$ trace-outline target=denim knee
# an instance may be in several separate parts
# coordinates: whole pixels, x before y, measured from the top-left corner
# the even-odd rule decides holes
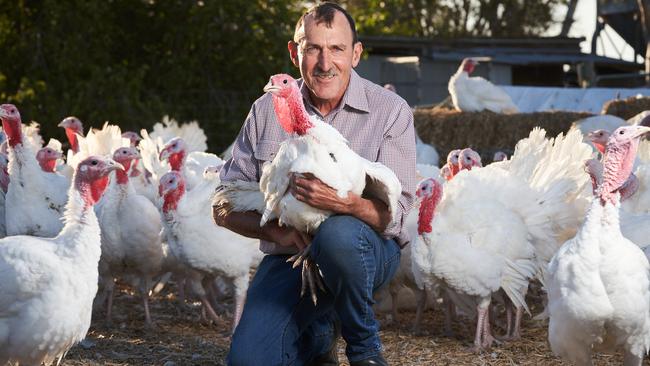
[[[311,253],[318,263],[325,261],[330,265],[344,269],[349,268],[348,263],[354,262],[354,258],[359,256],[361,253],[372,249],[371,243],[365,238],[366,230],[372,230],[369,226],[362,221],[352,216],[344,215],[337,215],[329,218],[322,223],[316,233],[312,242]]]

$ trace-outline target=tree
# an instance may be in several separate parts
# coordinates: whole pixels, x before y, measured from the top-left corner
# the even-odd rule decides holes
[[[108,120],[128,129],[150,126],[167,113],[180,120],[197,119],[209,134],[210,148],[216,151],[227,146],[243,121],[252,101],[262,94],[262,87],[273,73],[293,71],[286,49],[286,43],[293,33],[293,27],[301,9],[290,0],[266,1],[235,0],[227,1],[140,1],[124,0],[18,1],[0,0],[0,99],[18,104],[25,121],[39,120],[46,135],[64,137],[55,125],[66,115],[76,115],[87,124],[97,126]]]
[[[405,0],[386,1],[379,0],[349,0],[343,1],[358,23],[359,30],[362,34],[373,35],[385,34],[426,37],[444,37],[484,36],[507,37],[532,36],[541,34],[554,22],[551,12],[555,6],[566,4],[568,0],[418,0],[411,1]]]

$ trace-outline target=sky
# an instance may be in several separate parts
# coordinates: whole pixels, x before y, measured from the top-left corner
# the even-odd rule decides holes
[[[569,33],[569,36],[576,37],[584,36],[587,40],[581,43],[581,47],[583,52],[587,53],[591,52],[591,40],[596,24],[596,0],[578,0],[577,6],[574,15],[575,21]],[[633,49],[622,40],[615,31],[607,26],[601,34],[602,43],[599,39],[597,46],[597,54],[616,58],[620,58],[619,51],[625,60],[633,61],[634,55]],[[566,7],[559,7],[555,13],[556,20],[563,20],[566,13]],[[548,30],[547,35],[557,35],[561,29],[561,25],[556,25]],[[610,42],[609,38],[604,33],[606,32],[614,42]],[[642,61],[640,58],[636,61]]]

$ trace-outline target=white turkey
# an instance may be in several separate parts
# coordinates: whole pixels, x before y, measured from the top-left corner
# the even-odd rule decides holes
[[[590,365],[593,351],[606,351],[623,348],[625,354],[624,365],[641,365],[644,356],[650,347],[650,266],[642,251],[622,235],[619,226],[620,194],[616,191],[627,179],[631,171],[640,136],[650,132],[650,128],[641,126],[625,126],[615,130],[607,143],[603,163],[603,179],[589,209],[586,220],[575,237],[566,242],[555,255],[548,267],[547,285],[548,289],[549,341],[553,352],[565,359],[581,365]]]
[[[545,139],[545,132],[535,128],[528,138],[519,142],[506,170],[493,163],[483,168],[462,171],[445,184],[443,196],[435,211],[430,227],[425,226],[421,240],[414,242],[413,257],[416,279],[425,287],[443,281],[454,304],[468,314],[478,314],[474,350],[489,348],[494,340],[490,330],[489,307],[493,296],[503,292],[515,307],[519,318],[522,310],[528,310],[524,297],[527,290],[529,279],[541,272],[559,244],[555,238],[570,227],[577,227],[579,220],[571,203],[589,181],[582,164],[591,154],[591,148],[581,142],[582,137],[578,131],[572,131],[565,137],[561,135],[554,140]],[[514,328],[508,336],[516,338],[519,332],[517,320]]]
[[[349,192],[360,196],[364,191],[371,196],[381,200],[389,209],[391,216],[396,213],[398,200],[401,194],[401,183],[392,171],[381,163],[371,162],[361,157],[348,146],[348,141],[332,126],[314,117],[310,117],[305,108],[300,90],[295,79],[285,74],[278,74],[271,77],[264,90],[271,93],[277,120],[283,128],[291,137],[283,142],[273,160],[264,164],[260,182],[260,189],[264,195],[265,209],[260,222],[260,226],[277,217],[280,224],[292,227],[303,233],[313,233],[324,220],[331,215],[331,212],[312,207],[294,197],[289,190],[291,175],[312,175],[336,191],[338,196],[342,198],[347,197]],[[315,270],[315,265],[309,260],[303,264]],[[307,248],[295,258],[301,258],[309,252]],[[312,292],[312,301],[316,302],[315,292]]]
[[[197,121],[192,121],[179,124],[176,120],[167,116],[164,116],[162,122],[156,123],[149,134],[151,138],[155,140],[158,139],[164,143],[176,137],[183,139],[186,144],[188,154],[195,151],[202,152],[207,151],[207,136],[203,130],[199,125]]]
[[[159,157],[160,161],[168,161],[170,166],[171,170],[180,172],[186,182],[188,191],[201,183],[204,169],[209,166],[221,166],[225,162],[215,154],[197,151],[190,151],[185,141],[179,137],[175,137],[170,140],[162,147]]]
[[[51,173],[55,173],[57,165],[57,161],[63,157],[62,153],[50,147],[44,147],[38,151],[36,155],[36,159],[42,171]]]
[[[71,116],[65,118],[60,122],[58,126],[64,128],[66,136],[68,140],[70,147],[71,153],[74,154],[79,151],[78,136],[84,136],[83,124],[77,117]]]
[[[110,185],[105,194],[101,204],[97,208],[97,215],[100,225],[102,236],[101,244],[102,254],[99,268],[104,288],[108,296],[108,301],[106,314],[107,322],[111,320],[114,289],[114,279],[131,276],[137,279],[137,287],[143,301],[145,316],[145,324],[148,328],[153,325],[150,314],[148,299],[152,284],[152,278],[160,273],[163,259],[163,253],[160,234],[162,228],[159,211],[150,200],[141,195],[137,194],[129,178],[129,169],[134,162],[140,158],[138,151],[135,147],[123,147],[116,150],[112,158],[123,166],[125,170],[116,172],[115,183]]]
[[[9,183],[8,162],[8,158],[6,154],[0,152],[0,239],[6,236],[5,206],[5,199],[8,188]]]
[[[494,162],[499,162],[504,161],[508,159],[508,154],[502,151],[498,151],[494,153],[492,160]]]
[[[475,151],[470,148],[465,148],[460,151],[458,158],[459,170],[470,170],[473,168],[479,168],[483,166],[480,155]]]
[[[11,104],[2,104],[0,108],[0,118],[2,122],[4,132],[7,133],[9,158],[8,169],[10,179],[7,193],[5,198],[7,235],[17,235],[21,234],[45,237],[53,237],[60,231],[63,226],[61,219],[66,202],[69,183],[68,179],[56,173],[42,171],[36,159],[36,153],[26,141],[22,131],[22,126],[20,114],[17,108]]]
[[[262,255],[258,248],[258,240],[242,236],[222,227],[216,226],[212,220],[210,199],[220,181],[207,179],[190,191],[185,191],[185,183],[181,174],[174,170],[160,177],[159,189],[163,202],[162,210],[163,214],[164,235],[170,251],[177,261],[187,268],[193,292],[198,295],[211,317],[216,320],[217,316],[209,302],[203,283],[207,284],[218,276],[228,281],[234,287],[235,309],[232,330],[236,328],[242,312],[249,283],[249,270],[260,262]]]
[[[397,320],[398,293],[402,286],[409,288],[415,296],[416,308],[413,330],[416,334],[420,332],[422,320],[428,294],[432,294],[436,300],[443,304],[445,319],[445,335],[453,334],[451,326],[453,310],[453,305],[445,292],[443,283],[439,281],[430,282],[425,286],[417,275],[413,256],[418,254],[413,249],[416,241],[422,240],[419,234],[425,231],[430,224],[432,220],[436,206],[442,195],[442,183],[438,177],[427,177],[418,184],[416,192],[418,199],[418,205],[408,213],[405,223],[405,227],[411,235],[411,243],[403,249],[399,267],[388,288],[379,290],[378,296],[385,296],[386,291],[391,295],[392,305],[392,319]]]
[[[456,73],[450,79],[448,83],[448,88],[455,109],[465,112],[479,112],[484,110],[488,110],[498,113],[518,113],[518,108],[507,93],[487,80],[479,76],[471,77],[469,76],[474,70],[478,62],[470,58],[465,58]]]
[[[416,133],[416,162],[419,164],[425,164],[435,166],[437,167],[439,164],[439,155],[437,151],[434,146],[424,143]]]
[[[53,238],[41,238],[30,236],[12,236],[0,240],[0,345],[0,365],[12,364],[39,365],[43,363],[49,365],[57,359],[61,360],[69,349],[84,338],[90,325],[93,299],[97,291],[98,273],[98,263],[100,256],[100,229],[92,206],[99,200],[108,182],[108,174],[122,167],[108,158],[90,157],[79,164],[65,209],[63,229]]]
[[[138,144],[142,139],[138,134],[137,132],[131,131],[126,131],[122,133],[122,137],[125,138],[129,139],[131,146],[132,147],[136,147]]]
[[[592,132],[600,130],[612,131],[621,126],[625,126],[629,123],[627,121],[619,117],[611,115],[596,115],[579,120],[573,123],[573,126],[579,128],[581,132],[584,136],[588,136]]]
[[[459,162],[459,158],[461,149],[454,149],[449,152],[447,156],[446,163],[441,169],[441,174],[446,180],[450,180],[458,173],[460,169]]]
[[[598,129],[590,132],[586,134],[587,138],[600,154],[604,154],[606,144],[611,134],[609,130],[603,129]]]

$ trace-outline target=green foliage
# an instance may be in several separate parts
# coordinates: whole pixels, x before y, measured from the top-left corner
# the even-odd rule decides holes
[[[253,101],[262,94],[262,88],[270,75],[279,72],[294,72],[286,52],[286,43],[292,35],[294,25],[302,9],[289,0],[267,1],[236,0],[220,1],[154,1],[117,0],[19,1],[0,0],[0,98],[18,105],[25,121],[33,119],[41,123],[44,134],[61,138],[63,134],[55,125],[67,115],[76,115],[88,126],[100,126],[106,120],[120,124],[124,130],[150,126],[166,113],[180,120],[197,119],[208,134],[212,151],[219,151],[231,142]]]
[[[360,33],[368,35],[394,35],[432,37],[492,36],[505,37],[530,36],[542,34],[553,22],[551,12],[554,7],[567,4],[568,0],[391,0],[343,0],[357,22]]]
[[[294,24],[308,2],[295,0],[145,0],[0,0],[0,101],[17,103],[25,121],[35,120],[41,123],[43,135],[63,138],[63,132],[55,126],[64,117],[75,114],[88,126],[99,127],[106,120],[119,124],[125,130],[149,127],[167,113],[179,121],[197,119],[208,134],[211,151],[220,151],[232,141],[254,100],[262,94],[262,88],[270,75],[280,72],[298,73],[288,58],[286,44],[292,37]],[[512,36],[539,34],[552,22],[550,9],[567,0],[341,0],[358,22],[360,33],[433,37],[446,37],[479,35]]]

